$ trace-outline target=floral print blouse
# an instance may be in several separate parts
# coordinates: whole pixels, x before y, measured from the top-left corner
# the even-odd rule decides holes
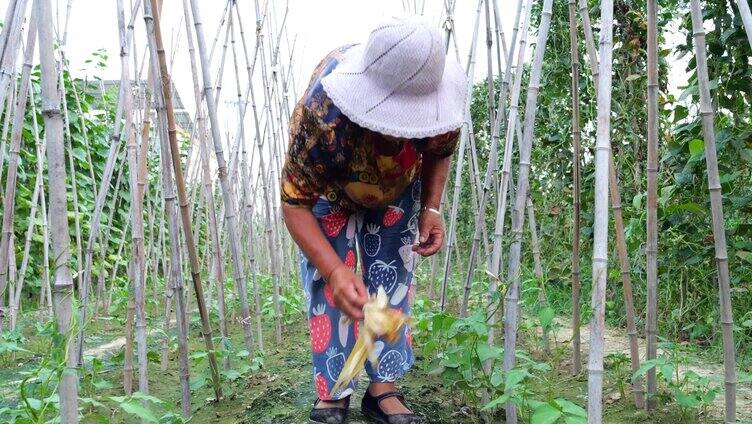
[[[350,121],[329,98],[322,87],[321,80],[335,68],[341,55],[350,46],[343,46],[328,54],[315,70],[306,92],[295,108],[289,124],[289,146],[281,177],[281,200],[289,205],[311,208],[322,196],[333,204],[349,210],[370,209],[385,207],[394,200],[420,175],[422,155],[429,154],[442,158],[451,155],[455,149],[459,135],[459,130],[431,138],[417,139],[396,139],[365,129]]]

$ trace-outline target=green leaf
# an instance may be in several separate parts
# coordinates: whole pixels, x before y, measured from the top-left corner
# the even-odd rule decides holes
[[[495,369],[492,374],[490,378],[490,381],[493,386],[496,387],[503,383],[503,373],[501,369]]]
[[[113,387],[112,383],[106,380],[98,380],[100,381],[96,381],[93,383],[94,387],[100,390],[109,389]]]
[[[501,348],[488,345],[487,343],[479,343],[476,348],[478,356],[481,362],[485,362],[487,360],[492,358],[497,359],[501,358],[503,354],[503,350]]]
[[[190,380],[190,384],[189,385],[191,390],[194,391],[198,390],[206,385],[206,379],[203,377],[198,377]]]
[[[542,308],[538,313],[538,317],[541,327],[545,328],[549,328],[553,322],[555,317],[555,313],[554,309],[550,307]]]
[[[690,394],[685,393],[677,388],[673,388],[672,392],[677,401],[680,406],[687,408],[695,408],[699,405],[699,400],[694,396]]]
[[[153,403],[158,404],[165,404],[163,403],[165,402],[160,399],[150,395],[142,393],[143,392],[134,392],[131,396],[132,398],[142,400],[146,400]]]
[[[671,382],[673,378],[675,369],[673,365],[671,364],[665,364],[660,366],[660,372],[663,377],[667,382]]]
[[[572,402],[565,399],[556,399],[555,402],[560,406],[562,410],[565,414],[577,417],[587,418],[587,411],[580,406]]]
[[[95,399],[91,398],[83,397],[79,397],[79,401],[97,408],[105,408],[106,406],[100,402]]]
[[[208,353],[205,351],[195,351],[197,352],[193,352],[189,355],[191,359],[197,359],[204,358],[208,356]]]
[[[505,392],[510,392],[515,389],[517,385],[521,382],[528,376],[529,376],[529,372],[525,369],[520,368],[516,368],[509,371],[506,376],[505,381]]]
[[[541,405],[535,409],[531,421],[532,424],[552,424],[556,422],[562,415],[562,411],[558,409],[550,404],[546,403]]]
[[[565,424],[587,424],[587,418],[578,416],[565,415],[564,420]]]
[[[159,421],[155,415],[149,410],[139,403],[141,402],[134,399],[130,399],[126,401],[119,404],[119,407],[124,411],[130,414],[136,415],[143,420],[154,423],[158,423]]]
[[[228,369],[230,370],[226,370],[222,371],[222,373],[226,379],[230,381],[234,381],[238,379],[242,376],[241,373],[236,370],[232,369]]]
[[[503,395],[491,401],[482,407],[481,411],[485,411],[493,409],[505,403],[510,399],[510,395],[508,394],[503,394]]]
[[[689,149],[690,155],[694,158],[696,158],[700,156],[704,153],[704,141],[700,139],[694,139],[689,142]]]
[[[634,382],[638,379],[646,374],[650,370],[661,364],[665,363],[665,360],[662,360],[662,358],[655,359],[643,362],[638,370],[636,371],[632,377],[632,382]]]

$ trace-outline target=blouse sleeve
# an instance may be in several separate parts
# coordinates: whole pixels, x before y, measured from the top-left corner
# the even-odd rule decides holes
[[[456,149],[459,140],[460,130],[459,129],[430,138],[428,141],[425,152],[439,158],[445,158],[452,155]]]
[[[325,182],[323,165],[316,157],[320,140],[327,135],[328,128],[319,124],[319,119],[301,102],[296,108],[291,119],[289,131],[290,135],[288,150],[281,175],[281,201],[289,205],[312,208],[325,188]]]

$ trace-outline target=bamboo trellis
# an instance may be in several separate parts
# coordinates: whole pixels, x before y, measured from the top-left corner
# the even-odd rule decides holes
[[[733,323],[729,269],[722,200],[722,190],[719,176],[714,123],[714,109],[711,98],[707,62],[705,35],[703,24],[703,14],[699,0],[691,0],[691,15],[695,55],[696,60],[700,102],[700,112],[702,123],[707,170],[708,188],[710,196],[717,279],[719,288],[720,314],[724,354],[725,422],[730,423],[736,422],[736,363],[733,330]]]
[[[167,54],[162,38],[157,0],[131,2],[129,17],[121,0],[117,1],[121,75],[108,155],[101,178],[96,182],[88,137],[82,124],[84,153],[95,201],[88,233],[81,225],[76,165],[66,96],[73,96],[81,124],[84,120],[77,85],[67,89],[64,80],[66,42],[72,1],[67,2],[65,25],[60,38],[55,41],[53,25],[35,25],[39,22],[52,22],[51,0],[34,0],[26,43],[22,43],[29,0],[10,0],[0,38],[0,112],[6,111],[0,153],[4,153],[9,134],[7,175],[3,189],[3,220],[0,244],[0,299],[9,298],[10,328],[17,326],[37,214],[41,216],[45,262],[39,304],[57,319],[59,331],[70,338],[66,368],[60,388],[61,420],[74,423],[78,418],[76,366],[83,365],[84,326],[90,322],[92,279],[98,269],[94,317],[101,301],[106,311],[116,286],[115,278],[125,261],[130,287],[126,316],[125,392],[133,391],[134,359],[138,362],[139,391],[148,393],[146,313],[147,282],[156,296],[159,276],[168,275],[162,305],[165,332],[169,332],[173,307],[177,329],[182,411],[187,418],[191,413],[188,353],[189,313],[197,308],[217,400],[223,396],[208,309],[216,304],[223,349],[228,349],[233,300],[240,302],[239,320],[249,356],[263,349],[260,273],[271,275],[275,340],[282,341],[281,299],[294,276],[292,241],[282,232],[278,180],[281,173],[286,119],[290,118],[289,92],[295,90],[293,64],[295,45],[287,40],[288,5],[278,12],[273,1],[255,2],[255,48],[249,49],[238,3],[226,2],[210,50],[206,42],[197,0],[183,0],[185,31],[177,36],[170,52],[175,56],[182,34],[187,40],[194,88],[196,128],[190,138],[185,166],[181,157]],[[499,290],[508,195],[515,200],[511,210],[511,244],[507,258],[505,313],[505,370],[514,368],[518,320],[523,227],[527,212],[535,277],[544,280],[529,181],[539,85],[553,9],[553,0],[544,0],[534,55],[531,62],[523,126],[518,120],[529,28],[535,1],[518,0],[511,44],[507,47],[496,0],[478,0],[466,71],[470,85],[473,81],[481,13],[485,14],[490,151],[487,168],[482,170],[468,104],[456,160],[449,219],[440,301],[444,310],[451,269],[461,264],[451,256],[457,254],[458,205],[464,190],[477,216],[467,269],[462,270],[464,287],[461,315],[469,313],[472,280],[476,262],[486,263],[491,277],[490,297]],[[596,51],[586,0],[568,0],[572,80],[573,239],[572,243],[573,373],[580,373],[579,299],[581,143],[577,6],[598,98],[593,264],[593,286],[588,405],[590,422],[601,422],[609,193],[614,216],[616,245],[624,293],[633,372],[639,367],[632,289],[616,167],[610,141],[613,0],[601,1],[600,55]],[[690,0],[713,224],[724,345],[726,422],[734,422],[736,380],[728,264],[713,123],[714,114],[708,84],[702,12],[699,0]],[[647,289],[647,359],[655,359],[657,322],[658,55],[657,1],[648,0],[648,116]],[[33,118],[37,166],[29,220],[23,241],[13,233],[18,165],[27,106]],[[219,118],[222,83],[232,76],[237,100],[237,130],[223,135]],[[39,139],[30,73],[37,36],[39,45],[45,142]],[[99,229],[115,221],[115,209],[129,206],[128,236],[113,247],[110,228]],[[452,41],[459,56],[453,14],[457,1],[445,0],[447,52]],[[158,148],[162,185],[148,193],[148,161]],[[134,45],[134,22],[141,7],[148,38],[139,63],[139,47]],[[68,232],[66,186],[70,182],[73,193],[75,252]],[[737,1],[739,13],[752,48],[752,21],[747,1]],[[496,195],[495,232],[486,235],[486,205]],[[104,260],[110,247],[130,258],[106,271]],[[225,299],[225,268],[232,267],[235,299]],[[654,371],[647,374],[648,407],[653,407],[656,383]],[[516,190],[512,174],[514,137],[518,138],[519,157]],[[195,306],[182,285],[186,268],[191,275]],[[413,13],[423,13],[427,2],[407,1],[403,6]],[[632,388],[638,408],[643,402],[642,382],[637,378]],[[77,288],[70,268],[72,251],[78,260]],[[517,422],[515,405],[507,404],[507,422]],[[501,81],[498,98],[494,80],[494,53]],[[246,110],[251,103],[253,129],[246,132]],[[204,246],[200,229],[191,222],[207,221]],[[21,266],[16,266],[15,245],[23,246]],[[49,184],[45,188],[43,156],[47,158]],[[167,365],[168,341],[163,339],[163,367]],[[73,316],[75,294],[79,298],[78,323]],[[431,285],[439,267],[439,259],[433,259]],[[144,89],[139,65],[150,74]],[[124,171],[129,193],[119,191]],[[16,61],[21,52],[23,59],[18,80]],[[251,279],[253,300],[249,302],[247,280]],[[49,245],[55,268],[48,270]],[[504,140],[504,158],[498,158],[502,136]],[[106,214],[108,198],[116,205]],[[146,224],[142,214],[153,208]],[[200,275],[209,270],[208,284]],[[55,66],[56,48],[62,60]],[[115,190],[109,190],[116,170]]]

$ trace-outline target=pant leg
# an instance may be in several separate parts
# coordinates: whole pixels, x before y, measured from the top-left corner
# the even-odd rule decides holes
[[[392,205],[386,208],[366,211],[363,218],[363,226],[359,234],[364,281],[370,293],[376,293],[379,287],[383,287],[388,295],[390,307],[401,310],[405,314],[409,316],[411,312],[413,272],[417,265],[417,255],[411,250],[417,233],[417,217],[420,207],[420,181],[414,181]],[[393,345],[382,338],[376,342],[376,349],[379,353],[379,364],[375,368],[367,361],[366,371],[373,382],[390,382],[401,378],[411,367],[414,361],[412,345],[412,330],[407,324]]]
[[[331,289],[310,261],[301,252],[301,274],[308,315],[313,365],[314,385],[319,398],[323,400],[337,400],[350,395],[356,387],[356,382],[337,393],[330,392],[340,373],[355,343],[355,334],[357,330],[352,323],[335,305]],[[335,208],[325,199],[320,199],[312,210],[330,244],[343,261],[354,269],[356,264],[355,249],[355,216],[348,211]]]

